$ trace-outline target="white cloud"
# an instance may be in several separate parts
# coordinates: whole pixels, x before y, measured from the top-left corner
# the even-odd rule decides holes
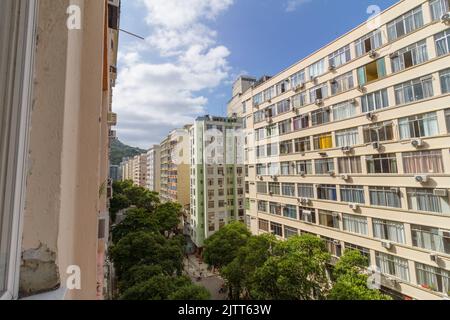
[[[297,8],[306,3],[308,3],[312,1],[313,0],[289,0],[287,3],[286,7],[286,11],[288,12],[292,12],[296,10]]]
[[[162,137],[172,129],[192,122],[194,118],[205,113],[205,107],[208,102],[207,98],[201,95],[200,91],[213,89],[229,78],[230,69],[227,60],[230,53],[228,49],[216,42],[217,32],[207,25],[229,8],[234,0],[139,0],[146,10],[145,17],[150,30],[144,45],[137,45],[122,50],[119,56],[120,66],[118,80],[114,94],[114,109],[119,115],[118,133],[120,139],[127,143],[148,149],[152,144],[159,143]],[[156,49],[158,62],[151,58]]]

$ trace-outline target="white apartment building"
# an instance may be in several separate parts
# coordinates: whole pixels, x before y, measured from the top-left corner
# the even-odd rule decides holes
[[[369,258],[371,269],[381,272],[381,289],[402,299],[447,299],[450,294],[450,93],[450,25],[448,0],[403,0],[383,12],[377,19],[361,25],[273,77],[257,82],[249,89],[237,90],[229,104],[229,115],[236,114],[243,119],[246,135],[245,157],[249,204],[247,223],[254,234],[272,232],[282,239],[301,233],[312,233],[324,239],[331,254],[337,260],[347,248],[358,249]]]
[[[154,145],[147,153],[147,178],[146,182],[147,184],[147,188],[151,191],[160,193],[160,186],[161,164],[161,155],[160,151],[161,149],[159,145]]]
[[[242,126],[238,118],[229,118],[206,116],[197,119],[190,130],[191,162],[190,182],[191,186],[191,200],[190,223],[191,238],[197,247],[201,248],[205,239],[212,235],[229,222],[238,220],[245,221],[245,193],[244,189],[245,183],[243,155],[243,143]]]

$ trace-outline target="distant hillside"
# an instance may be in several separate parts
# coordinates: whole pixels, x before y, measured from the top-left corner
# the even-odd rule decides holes
[[[132,157],[142,153],[147,152],[146,151],[139,148],[129,146],[124,144],[117,139],[116,139],[112,141],[111,146],[111,165],[119,165],[123,158],[126,157]]]

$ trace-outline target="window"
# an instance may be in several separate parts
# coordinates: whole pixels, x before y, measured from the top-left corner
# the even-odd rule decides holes
[[[275,86],[275,94],[278,95],[282,94],[288,91],[290,87],[290,84],[288,79],[282,81]]]
[[[307,102],[307,95],[306,91],[303,92],[298,94],[294,96],[293,97],[293,107],[295,108],[299,108],[305,106]]]
[[[267,183],[263,182],[257,182],[257,193],[266,194],[268,193]]]
[[[326,237],[322,237],[320,238],[324,240],[327,251],[334,257],[340,257],[342,253],[342,250],[340,241],[330,238]]]
[[[309,126],[309,115],[307,114],[303,115],[301,115],[296,117],[293,119],[293,123],[294,131],[296,131],[308,128]]]
[[[269,205],[269,213],[273,215],[281,216],[282,212],[282,208],[280,204],[272,202],[270,202]]]
[[[322,100],[328,97],[328,86],[325,82],[324,84],[319,85],[310,89],[310,100],[312,104],[318,100]]]
[[[437,54],[438,56],[442,56],[448,54],[450,51],[450,29],[448,29],[436,35],[435,36],[435,41]]]
[[[417,262],[415,263],[416,267],[417,281],[418,285],[436,292],[445,293],[447,296],[450,291],[450,272],[446,270],[423,264]]]
[[[421,248],[432,251],[450,254],[450,231],[426,226],[413,225],[411,226],[412,232],[412,236],[413,246]]]
[[[271,87],[263,91],[263,97],[264,101],[266,101],[270,100],[275,96],[275,92],[274,87]]]
[[[259,219],[259,230],[261,230],[267,232],[269,231],[269,221],[261,219]]]
[[[435,150],[433,151],[423,151],[415,152],[403,153],[403,161],[405,173],[408,174],[427,173],[425,174],[443,173],[444,171],[442,155],[442,150]]]
[[[279,154],[279,145],[277,143],[267,144],[267,157],[278,156]]]
[[[286,239],[288,239],[294,236],[298,236],[299,232],[298,229],[286,226],[284,226],[284,235]]]
[[[376,252],[376,263],[377,267],[381,269],[381,273],[390,275],[396,277],[405,281],[409,283],[409,272],[408,261],[405,259],[397,257],[392,255]]]
[[[299,207],[299,219],[304,222],[309,223],[316,224],[316,216],[315,209],[311,208]]]
[[[450,133],[450,109],[447,109],[445,112],[445,118],[446,122],[447,132]]]
[[[401,208],[401,202],[400,195],[399,191],[394,188],[388,187],[378,187],[372,186],[374,187],[369,187],[370,201],[372,206],[381,206],[386,207]]]
[[[420,6],[403,15],[391,22],[387,24],[388,34],[388,38],[390,42],[417,29],[423,26],[424,22],[423,21],[422,7]]]
[[[281,170],[281,175],[283,176],[287,176],[294,175],[295,173],[295,163],[287,162],[283,162],[280,164]]]
[[[281,237],[283,237],[283,230],[282,225],[274,222],[270,222],[271,232],[275,235]]]
[[[256,167],[256,174],[260,176],[268,175],[267,174],[267,165],[265,164],[257,164]]]
[[[322,210],[318,210],[319,216],[319,224],[330,228],[340,229],[339,218],[339,213],[337,213],[329,211]]]
[[[256,130],[255,131],[255,137],[256,141],[260,141],[265,139],[266,137],[266,130],[265,128],[261,128]]]
[[[425,188],[420,188],[418,189],[412,188],[407,189],[408,201],[408,205],[410,210],[419,211],[439,213],[447,215],[450,215],[450,208],[448,196],[442,197],[434,195],[433,189]]]
[[[351,56],[350,45],[348,45],[338,50],[333,53],[328,57],[329,61],[329,66],[333,66],[336,68],[346,63],[351,60]]]
[[[396,154],[382,154],[380,155],[374,155],[366,157],[367,165],[367,169],[369,174],[375,174],[398,173]]]
[[[254,124],[259,123],[265,120],[265,111],[263,110],[259,110],[254,113]]]
[[[339,173],[342,174],[361,174],[362,172],[361,161],[361,157],[357,156],[359,157],[346,157],[338,158],[338,163]]]
[[[368,222],[366,217],[362,217],[353,215],[343,214],[343,230],[348,232],[357,234],[366,235],[368,234]]]
[[[309,70],[309,78],[312,79],[321,75],[325,73],[325,59],[323,59],[313,64],[308,68]]]
[[[336,132],[336,146],[339,147],[345,147],[357,145],[359,142],[358,133],[358,129],[356,128],[352,128],[354,129],[349,129]]]
[[[268,205],[267,201],[263,201],[259,200],[257,204],[258,206],[258,211],[261,212],[265,212],[269,211],[266,209],[268,209]]]
[[[320,150],[329,149],[333,147],[333,141],[331,132],[326,134],[323,134],[315,136],[314,135],[313,141],[314,139],[314,149],[316,150]]]
[[[446,69],[446,70],[440,72],[440,76],[441,90],[442,94],[450,93],[450,69]]]
[[[359,85],[364,85],[373,81],[375,81],[385,76],[386,74],[385,62],[384,58],[377,60],[370,63],[362,67],[358,68],[358,81]]]
[[[296,196],[295,187],[295,183],[282,183],[282,194],[283,196],[294,197]]]
[[[284,217],[297,220],[297,210],[296,206],[290,205],[285,205],[283,208],[283,215]]]
[[[253,97],[253,105],[256,106],[257,106],[263,103],[263,93],[261,93],[263,92],[259,93],[254,96]]]
[[[365,203],[364,190],[363,186],[362,186],[341,185],[340,189],[341,197],[341,201],[343,202],[364,204]]]
[[[278,129],[279,129],[277,124],[272,124],[274,125],[267,126],[266,129],[266,136],[267,138],[274,137],[279,135]]]
[[[354,86],[353,74],[352,72],[348,72],[348,73],[342,75],[332,80],[331,81],[331,91],[332,95],[335,95],[349,90],[353,88]]]
[[[359,57],[365,54],[382,46],[382,35],[381,30],[376,30],[359,39],[355,42],[356,52],[356,56]]]
[[[409,46],[391,54],[392,72],[394,73],[428,61],[428,55],[427,51],[426,40],[423,40],[419,42]]]
[[[297,174],[300,175],[304,174],[305,175],[310,175],[313,173],[312,168],[312,161],[310,160],[302,160],[296,162],[296,166]]]
[[[319,160],[315,160],[315,174],[318,175],[324,175],[332,173],[330,172],[335,172],[334,161],[333,159],[317,159]]]
[[[278,115],[291,111],[290,102],[289,98],[288,100],[284,100],[278,103],[277,104],[277,113]]]
[[[268,175],[279,175],[280,173],[280,167],[279,163],[270,163],[267,165],[268,171]]]
[[[367,259],[367,266],[369,266],[370,260],[370,250],[366,248],[356,245],[348,243],[345,243],[345,250],[356,250],[360,252],[362,256],[366,257]]]
[[[336,185],[318,185],[317,192],[318,199],[323,200],[337,201],[337,196]]]
[[[305,74],[305,70],[302,70],[302,71],[295,73],[291,78],[291,84],[292,88],[296,88],[298,86],[306,82]]]
[[[298,153],[309,151],[311,150],[311,142],[309,137],[305,137],[303,138],[299,138],[294,140],[294,142],[295,152]]]
[[[266,146],[264,145],[260,146],[257,146],[255,152],[256,150],[256,158],[262,158],[266,157]]]
[[[368,125],[363,127],[364,143],[368,143],[388,141],[394,140],[393,124],[390,120],[386,122],[379,123]]]
[[[313,199],[314,197],[314,188],[313,184],[298,184],[298,197],[300,198],[304,198]]]
[[[394,242],[403,244],[406,242],[405,237],[404,225],[401,223],[390,221],[377,219],[373,219],[373,225],[374,237],[379,239],[388,240]]]
[[[268,186],[269,192],[270,194],[275,195],[280,195],[280,185],[279,183],[269,182],[269,188]]]
[[[400,139],[406,139],[417,138],[434,136],[439,134],[437,114],[434,112],[426,114],[413,116],[399,119],[399,123]]]
[[[312,126],[315,126],[325,124],[330,122],[331,121],[330,116],[330,110],[327,108],[322,108],[320,109],[312,112],[311,115],[312,122]]]
[[[427,76],[421,78],[415,79],[395,86],[394,88],[396,100],[396,104],[400,105],[422,100],[434,96],[432,81],[433,81],[431,76]]]
[[[281,135],[289,133],[292,131],[291,123],[291,119],[289,119],[284,121],[283,121],[279,123],[279,134]]]
[[[385,89],[364,95],[361,100],[362,104],[362,112],[364,113],[371,112],[389,107],[389,105],[387,89]]]
[[[277,116],[277,109],[276,105],[272,105],[264,109],[265,114],[265,118],[271,118]]]
[[[292,154],[293,152],[293,145],[291,140],[287,141],[285,141],[280,143],[280,155],[285,155]]]
[[[450,0],[430,0],[430,6],[432,18],[433,21],[438,20],[440,20],[442,16],[446,13],[450,11],[449,6],[450,8],[449,1]]]
[[[352,117],[356,115],[356,105],[352,103],[348,102],[344,102],[335,105],[332,107],[333,117],[333,121],[337,121],[347,119]]]

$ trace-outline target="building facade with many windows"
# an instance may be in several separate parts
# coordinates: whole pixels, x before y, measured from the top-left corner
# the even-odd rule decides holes
[[[377,19],[361,25],[275,76],[253,84],[251,88],[233,97],[229,104],[229,115],[236,114],[243,119],[246,134],[245,157],[249,204],[247,223],[254,234],[270,232],[281,238],[303,233],[311,233],[323,238],[335,260],[347,249],[358,249],[368,257],[372,269],[381,272],[381,288],[406,299],[443,299],[450,294],[450,23],[445,15],[449,10],[449,0],[406,0],[398,3],[381,13]]]
[[[147,179],[146,177],[147,188],[151,191],[160,193],[160,182],[161,166],[160,162],[161,158],[160,151],[161,149],[159,145],[154,145],[147,153]]]
[[[245,210],[245,185],[244,166],[241,149],[243,145],[242,126],[236,118],[228,118],[205,116],[197,119],[190,130],[191,164],[190,181],[191,189],[190,228],[192,240],[198,248],[202,248],[204,240],[219,230],[229,222],[239,220],[244,222]]]

